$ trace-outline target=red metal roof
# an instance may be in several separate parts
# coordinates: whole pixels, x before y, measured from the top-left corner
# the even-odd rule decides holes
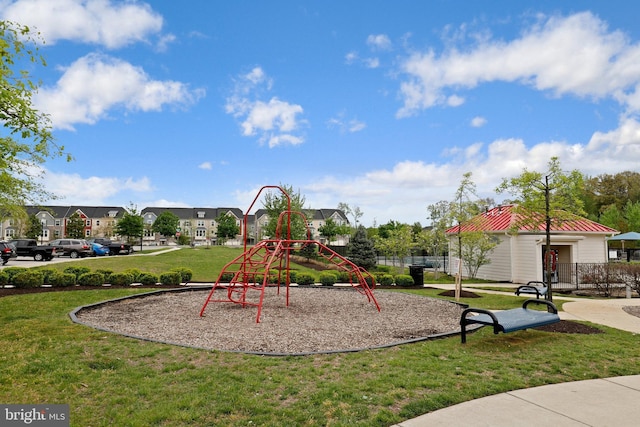
[[[506,205],[496,207],[482,214],[477,216],[461,225],[461,232],[475,231],[498,232],[503,232],[510,231],[511,227],[518,219],[519,215],[514,212],[514,205]],[[619,230],[616,230],[588,219],[576,216],[576,219],[565,220],[560,224],[556,223],[551,225],[551,231],[558,232],[572,232],[606,234],[617,234]],[[525,232],[538,231],[545,232],[545,226],[543,218],[536,227],[521,226],[518,231]],[[445,232],[448,234],[454,234],[458,232],[458,225],[450,228]]]

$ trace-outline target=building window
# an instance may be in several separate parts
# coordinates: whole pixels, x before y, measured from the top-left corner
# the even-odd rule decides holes
[[[14,229],[6,229],[5,232],[5,237],[9,238],[14,236]]]
[[[86,226],[89,227],[91,226],[91,221],[92,220],[88,219],[86,221]]]
[[[205,225],[205,221],[203,220],[198,220],[197,223],[197,227],[204,227]]]
[[[196,237],[206,237],[206,230],[204,229],[197,229],[196,232]]]
[[[86,236],[89,237],[91,236],[91,230],[86,230],[85,233]]]
[[[61,233],[60,234],[60,230],[54,230],[54,235],[56,238],[60,237]]]
[[[96,226],[100,226],[100,220],[96,220]]]
[[[197,217],[200,218],[204,218],[205,216],[205,212],[200,211],[197,213]]]
[[[61,220],[59,219],[55,219],[55,226],[61,226]]]

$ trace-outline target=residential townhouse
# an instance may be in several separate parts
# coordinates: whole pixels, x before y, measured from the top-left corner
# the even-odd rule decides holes
[[[154,233],[151,228],[157,217],[164,211],[169,211],[179,218],[179,233],[189,237],[191,242],[196,245],[216,244],[217,228],[216,218],[223,213],[233,216],[241,232],[234,241],[234,238],[226,243],[242,245],[245,216],[240,208],[188,208],[166,207],[147,207],[141,211],[144,227],[143,245],[162,245],[174,241],[174,239]],[[43,233],[39,240],[44,243],[66,236],[66,225],[71,216],[77,212],[85,223],[84,234],[85,238],[102,237],[117,239],[122,238],[115,233],[116,222],[123,217],[126,211],[124,207],[111,206],[107,207],[95,206],[49,206],[26,206],[28,215],[35,215],[43,225]],[[336,209],[313,209],[305,212],[312,239],[327,243],[319,230],[330,217],[337,225],[350,224],[343,211]],[[249,244],[265,238],[264,229],[269,220],[266,209],[258,209],[255,214],[247,215],[247,231]],[[0,219],[0,237],[7,240],[23,236],[25,225],[10,218]],[[331,243],[337,245],[348,244],[348,236],[337,236]]]

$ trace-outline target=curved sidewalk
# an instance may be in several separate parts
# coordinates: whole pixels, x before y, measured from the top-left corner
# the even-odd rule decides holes
[[[580,381],[549,385],[513,391],[473,400],[439,410],[399,423],[396,427],[458,426],[471,425],[475,426],[508,427],[550,425],[555,427],[594,426],[632,427],[640,424],[640,375]],[[582,320],[640,334],[640,318],[626,313],[622,307],[640,305],[640,299],[593,300],[558,297],[557,300],[571,300],[564,303],[560,318],[570,320]],[[475,292],[484,292],[478,289],[465,288]]]

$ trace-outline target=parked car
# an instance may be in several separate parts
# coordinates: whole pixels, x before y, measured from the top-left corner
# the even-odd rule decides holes
[[[109,255],[129,254],[133,252],[131,245],[123,242],[113,241],[109,239],[105,238],[94,238],[89,240],[89,243],[97,243],[103,245],[109,249]]]
[[[82,239],[66,239],[58,239],[51,242],[50,243],[51,246],[60,247],[63,249],[62,256],[68,256],[72,258],[84,257],[92,255],[92,250],[90,244],[86,240]]]
[[[2,264],[5,265],[9,260],[9,259],[17,257],[17,253],[15,247],[16,246],[9,242],[0,241],[0,256],[2,260]]]
[[[33,239],[14,239],[9,242],[14,245],[18,256],[32,257],[36,261],[48,261],[61,254],[62,252],[62,248],[49,245],[38,245],[37,240]]]
[[[98,243],[93,242],[92,244],[91,242],[91,246],[93,253],[94,256],[101,256],[110,255],[110,251],[108,247],[105,246]]]

